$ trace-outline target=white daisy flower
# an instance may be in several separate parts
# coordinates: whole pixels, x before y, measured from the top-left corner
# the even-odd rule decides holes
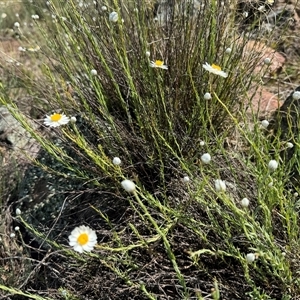
[[[230,54],[232,51],[233,50],[229,47],[230,48],[226,48],[225,52],[226,54]]]
[[[55,113],[49,116],[47,114],[46,117],[44,120],[44,124],[47,126],[54,127],[58,127],[58,126],[67,124],[70,120],[66,115],[57,113]]]
[[[111,12],[109,16],[109,21],[116,23],[118,20],[118,13],[116,12]]]
[[[118,157],[114,157],[112,161],[114,165],[120,165],[121,163],[121,159]]]
[[[21,215],[21,210],[18,208],[16,208],[16,215]]]
[[[134,182],[130,180],[126,179],[127,180],[123,180],[121,183],[121,186],[126,190],[124,191],[130,192],[130,193],[135,191],[136,187]]]
[[[212,97],[210,93],[208,92],[207,91],[204,95],[204,99],[207,100],[213,99],[212,98]]]
[[[97,243],[97,237],[95,231],[88,227],[89,226],[82,225],[78,227],[77,227],[72,231],[70,236],[69,237],[69,245],[72,246],[75,251],[82,253],[83,251],[90,252],[92,251],[94,247]]]
[[[267,128],[269,125],[269,121],[267,120],[263,120],[262,119],[261,124],[264,128]]]
[[[226,186],[225,181],[221,180],[222,179],[219,179],[215,180],[215,188],[217,192],[224,191],[226,191]]]
[[[90,71],[91,75],[96,76],[97,74],[97,70],[93,69]]]
[[[191,181],[190,180],[189,176],[184,176],[183,178],[183,182],[187,183],[187,182]]]
[[[241,201],[241,206],[245,208],[247,208],[249,206],[250,202],[248,198],[243,198]]]
[[[256,257],[257,256],[253,253],[248,253],[246,256],[246,261],[249,263],[251,263],[255,261]]]
[[[299,100],[300,98],[300,92],[299,91],[295,91],[292,96],[294,100]]]
[[[208,153],[206,153],[201,156],[201,161],[205,164],[206,164],[210,163],[211,159],[211,155]]]
[[[167,65],[164,65],[164,62],[159,60],[155,60],[157,61],[151,61],[150,63],[150,67],[157,68],[166,69],[166,70],[168,69]]]
[[[268,57],[267,56],[264,60],[264,64],[269,65],[271,64],[271,59]]]
[[[275,160],[270,160],[268,164],[268,167],[270,171],[275,171],[278,167],[278,162]]]
[[[203,64],[203,68],[211,73],[218,75],[225,78],[229,75],[223,71],[222,71],[220,66],[214,64],[210,65],[206,62],[207,63]]]
[[[71,122],[74,123],[77,121],[76,117],[74,116],[73,115],[70,119]]]

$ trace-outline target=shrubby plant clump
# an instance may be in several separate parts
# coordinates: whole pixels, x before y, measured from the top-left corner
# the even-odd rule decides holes
[[[30,52],[42,61],[40,76],[28,78],[21,65],[17,77],[36,98],[37,113],[23,112],[8,96],[8,87],[3,87],[1,101],[42,147],[39,157],[34,160],[35,167],[48,174],[44,187],[48,196],[37,196],[38,205],[31,210],[30,196],[16,198],[13,206],[15,221],[22,226],[16,235],[23,248],[22,257],[33,258],[26,266],[28,271],[18,276],[26,279],[24,285],[19,278],[15,284],[0,285],[4,292],[39,299],[134,299],[291,299],[300,293],[299,282],[297,278],[299,229],[297,200],[293,190],[287,190],[289,167],[282,164],[280,153],[284,141],[279,137],[270,141],[265,134],[269,124],[267,119],[261,123],[249,105],[252,96],[248,92],[251,85],[253,92],[265,70],[254,72],[262,58],[245,50],[251,35],[244,33],[239,24],[246,16],[234,0],[227,5],[221,1],[121,1],[53,1],[40,8],[29,5],[40,39]],[[256,41],[265,39],[256,27]],[[32,119],[40,125],[33,128],[27,120]],[[30,191],[36,191],[40,186],[36,184]]]

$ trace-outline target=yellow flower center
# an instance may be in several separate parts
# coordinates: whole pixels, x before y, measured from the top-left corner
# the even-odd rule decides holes
[[[156,67],[157,66],[162,66],[163,65],[163,61],[157,60],[155,62]]]
[[[56,122],[58,122],[62,117],[62,115],[57,113],[56,113],[52,115],[51,115],[50,119],[51,117],[51,121]]]
[[[221,71],[221,67],[217,65],[213,64],[212,63],[212,68],[216,70]]]
[[[89,240],[88,235],[89,234],[83,233],[79,235],[77,239],[77,241],[81,246],[85,245],[88,241]]]

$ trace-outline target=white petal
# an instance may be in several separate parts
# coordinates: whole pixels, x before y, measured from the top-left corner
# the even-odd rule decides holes
[[[89,241],[93,242],[91,241],[95,242],[93,241],[97,242],[97,237],[95,233],[91,233],[89,236]]]
[[[77,245],[76,244],[73,248],[74,250],[80,253],[83,253],[83,248],[81,246]]]
[[[93,246],[92,246],[88,244],[84,245],[82,247],[84,251],[91,252],[93,250]]]
[[[69,237],[70,242],[71,241],[77,241],[77,236],[71,235]]]
[[[227,78],[228,76],[228,74],[227,73],[223,71],[219,71],[218,75],[223,76],[221,77]]]
[[[80,233],[80,228],[78,227],[76,227],[71,233],[72,236],[78,236]]]
[[[69,241],[69,245],[73,247],[76,245],[78,245],[77,241]]]

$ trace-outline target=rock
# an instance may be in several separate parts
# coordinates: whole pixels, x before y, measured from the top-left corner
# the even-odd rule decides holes
[[[255,61],[258,61],[258,64],[255,66],[254,73],[257,74],[261,73],[262,75],[266,72],[268,74],[275,74],[280,72],[286,60],[285,56],[272,48],[267,46],[266,44],[255,40],[249,40],[246,44],[244,48],[244,56],[249,59],[249,57],[255,58]],[[270,64],[266,66],[265,60],[270,58]],[[267,70],[263,70],[264,67]]]
[[[255,66],[254,70],[254,74],[258,77],[262,77],[265,75],[271,76],[280,73],[283,67],[286,60],[284,56],[280,53],[261,42],[253,40],[249,40],[246,44],[244,48],[244,53],[245,60],[249,61],[252,57],[258,62]],[[268,116],[282,105],[283,102],[279,99],[277,95],[271,92],[268,86],[261,86],[257,88],[257,82],[254,81],[250,90],[248,94],[251,101],[245,105],[249,107],[248,111],[258,114],[260,118]],[[266,63],[266,59],[270,60],[269,64]]]
[[[247,104],[249,114],[254,113],[258,115],[261,118],[269,116],[270,114],[280,108],[283,102],[278,97],[278,96],[271,92],[265,87],[262,86],[257,89],[252,88],[249,92],[248,94],[250,98],[250,103]]]

